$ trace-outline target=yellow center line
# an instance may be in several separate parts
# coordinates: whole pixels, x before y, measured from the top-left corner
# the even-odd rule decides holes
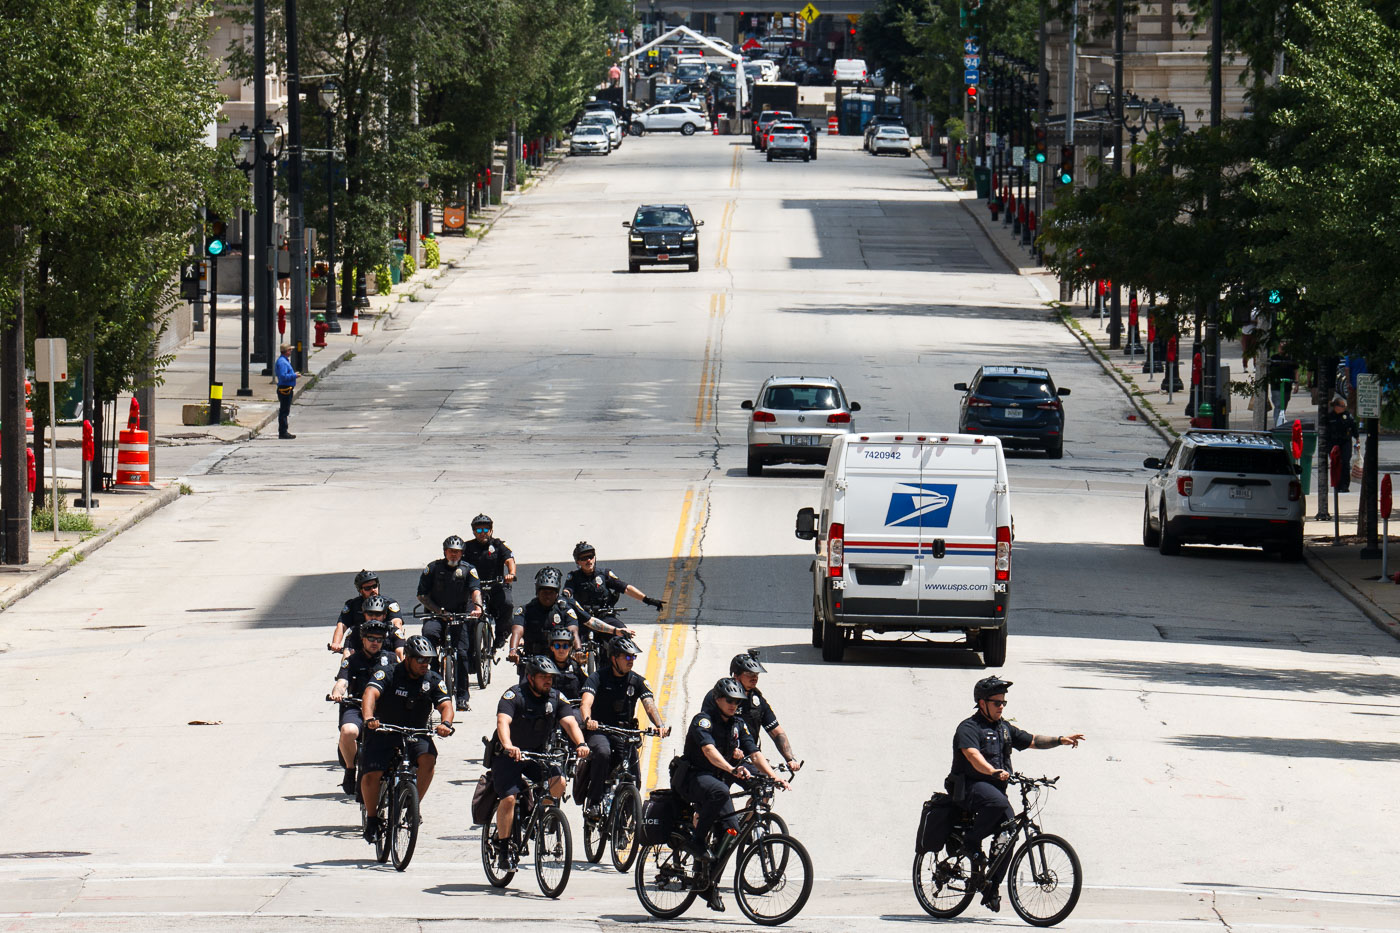
[[[710,296],[708,328],[693,422],[695,430],[699,431],[712,421],[715,415],[715,393],[720,365],[717,353],[717,338],[722,328],[722,322],[727,310],[727,294],[715,293]]]
[[[730,188],[738,188],[740,170],[742,165],[740,157],[742,146],[736,146],[733,150],[733,155],[731,173],[729,184]]]

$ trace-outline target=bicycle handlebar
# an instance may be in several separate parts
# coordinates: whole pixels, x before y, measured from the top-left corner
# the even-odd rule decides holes
[[[650,727],[640,730],[617,727],[598,722],[597,729],[591,730],[599,733],[615,735],[626,738],[639,738],[645,736],[658,736],[662,733],[658,728]]]
[[[1009,777],[1008,784],[1017,784],[1027,786],[1045,786],[1052,787],[1056,785],[1060,777],[1049,778],[1043,776],[1039,778],[1032,778],[1019,773],[1012,773]]]
[[[416,737],[432,737],[436,735],[435,728],[425,729],[406,727],[380,722],[378,726],[374,731]],[[449,735],[455,733],[455,725],[449,723],[441,724],[447,726],[449,730]]]
[[[361,707],[362,699],[345,696],[338,699],[329,694],[325,696],[325,701],[337,703],[342,705],[357,708]]]
[[[537,753],[525,750],[521,750],[521,760],[537,761],[562,765],[565,761],[567,757],[566,753],[560,752]]]

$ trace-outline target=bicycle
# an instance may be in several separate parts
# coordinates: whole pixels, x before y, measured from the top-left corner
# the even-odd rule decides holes
[[[435,734],[433,728],[415,729],[381,722],[376,731],[400,736],[405,740],[398,743],[397,757],[382,775],[375,817],[387,811],[389,817],[378,821],[374,839],[376,861],[383,863],[392,856],[393,867],[401,873],[408,867],[416,845],[420,824],[420,803],[417,785],[417,765],[408,755],[408,738],[431,737]],[[362,801],[361,810],[366,826],[370,814]]]
[[[643,846],[636,864],[634,888],[644,909],[659,919],[675,919],[687,910],[698,894],[719,885],[730,858],[735,856],[734,892],[743,915],[759,925],[780,925],[795,917],[807,903],[814,882],[811,857],[800,842],[788,834],[767,832],[765,817],[770,817],[775,780],[760,775],[730,797],[749,796],[749,805],[735,812],[740,821],[737,831],[724,831],[717,857],[711,859],[695,854],[684,828],[690,825],[693,807],[681,802],[681,818],[666,844]],[[800,866],[801,879],[790,878],[793,864]]]
[[[1010,902],[1023,921],[1035,926],[1053,926],[1068,917],[1076,905],[1082,889],[1082,871],[1077,855],[1066,839],[1042,832],[1032,813],[1039,814],[1042,789],[1054,787],[1059,778],[1031,778],[1013,773],[1009,782],[1019,786],[1023,808],[997,837],[1008,836],[1005,843],[994,843],[989,864],[979,850],[973,857],[964,852],[963,835],[972,823],[966,813],[960,818],[946,844],[946,855],[940,859],[936,850],[916,854],[913,867],[913,882],[917,899],[927,913],[943,920],[962,914],[977,893],[994,894],[998,885],[991,882],[1005,870]],[[1018,846],[1010,844],[1018,837],[1024,837]]]
[[[600,658],[606,659],[606,646],[613,636],[606,636],[590,628],[585,628],[586,635],[581,634],[581,646],[584,653],[581,663],[586,676],[592,676],[600,665]],[[624,628],[621,622],[620,614],[627,611],[627,607],[605,607],[595,610],[584,607],[597,618],[619,628]]]
[[[637,854],[638,829],[641,816],[641,800],[638,785],[638,752],[643,736],[660,736],[660,730],[653,727],[642,730],[619,728],[599,723],[596,732],[623,738],[627,749],[618,758],[606,780],[604,791],[595,816],[590,817],[585,809],[583,831],[585,853],[590,864],[599,862],[605,849],[611,848],[611,861],[617,871],[624,873],[630,870]],[[580,796],[584,789],[578,788]]]
[[[448,695],[455,699],[458,695],[457,668],[458,652],[457,645],[460,634],[460,626],[471,624],[476,617],[466,613],[430,613],[420,617],[417,606],[414,611],[415,618],[436,618],[443,623],[441,638],[436,646],[437,656],[437,668],[443,678]],[[477,680],[479,688],[484,688],[480,673],[482,667],[478,661]]]
[[[525,789],[516,799],[515,814],[510,835],[506,841],[510,868],[504,870],[497,867],[492,844],[497,836],[495,815],[482,827],[481,848],[483,864],[488,881],[493,887],[505,888],[516,873],[521,858],[530,854],[529,843],[532,838],[536,844],[535,873],[541,892],[549,898],[557,898],[563,893],[571,871],[572,839],[569,824],[557,801],[548,791],[548,777],[538,779],[530,778]],[[524,751],[521,760],[563,766],[567,758],[563,752],[539,753]]]
[[[490,684],[492,673],[491,668],[497,661],[497,647],[495,641],[496,625],[503,624],[508,630],[510,623],[509,617],[503,621],[495,619],[491,609],[494,595],[500,593],[505,586],[504,577],[498,577],[480,581],[483,603],[483,612],[478,622],[473,642],[476,651],[477,663],[474,671],[478,689],[484,689]]]

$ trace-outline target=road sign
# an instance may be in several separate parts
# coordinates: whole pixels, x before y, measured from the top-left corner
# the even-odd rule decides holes
[[[980,53],[980,48],[975,37],[972,37],[965,40],[964,45],[964,54],[971,55],[975,55]]]
[[[812,4],[808,2],[797,14],[809,24],[815,21],[820,15],[820,11]]]
[[[1357,416],[1364,419],[1371,418],[1379,418],[1381,414],[1381,390],[1378,374],[1371,373],[1359,374],[1356,379],[1357,403]]]
[[[980,55],[974,54],[964,54],[964,65],[965,69],[980,69]]]
[[[979,71],[975,69],[970,69],[965,71],[964,78],[964,84],[975,86],[979,83]]]
[[[67,362],[67,347],[65,338],[41,338],[35,340],[35,381],[40,382],[64,382],[68,381]]]

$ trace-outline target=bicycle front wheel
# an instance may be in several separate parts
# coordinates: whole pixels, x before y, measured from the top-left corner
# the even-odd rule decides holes
[[[611,860],[617,871],[624,873],[629,871],[637,855],[638,843],[637,832],[640,825],[641,811],[641,802],[636,788],[629,784],[623,784],[615,795],[609,820],[609,841],[611,845]]]
[[[420,821],[419,798],[415,781],[406,778],[398,784],[391,803],[389,825],[385,828],[390,838],[393,864],[397,871],[404,871],[411,860],[416,844]]]
[[[964,913],[977,891],[971,860],[964,855],[940,857],[936,850],[915,855],[913,866],[913,886],[919,904],[931,916],[942,919],[949,919]]]
[[[780,815],[771,811],[757,818],[749,837],[749,844],[756,842],[766,836],[771,835],[790,835],[786,822]],[[770,874],[774,872],[781,874],[786,868],[786,861],[773,865],[765,866],[765,871]],[[787,850],[783,849],[778,855],[784,860],[787,856]]]
[[[483,867],[488,880],[493,887],[500,888],[506,887],[514,877],[515,870],[504,870],[498,867],[493,849],[493,843],[497,835],[497,822],[494,814],[485,826],[481,829],[481,847]]]
[[[536,833],[535,872],[541,892],[547,897],[557,898],[563,893],[571,871],[572,839],[568,821],[561,809],[552,805],[542,812]]]
[[[1082,889],[1082,874],[1079,858],[1067,841],[1058,836],[1043,834],[1031,838],[1013,855],[1008,873],[1008,891],[1013,908],[1024,921],[1031,925],[1047,927],[1058,923],[1068,917],[1076,905]]]
[[[670,845],[642,846],[635,864],[634,887],[642,906],[652,915],[660,919],[674,919],[686,911],[696,898],[696,868],[692,854],[683,849],[673,849]]]
[[[456,654],[454,650],[447,649],[440,651],[441,671],[447,695],[455,701],[457,694],[457,686],[456,681],[457,675]],[[448,637],[445,632],[442,638],[446,639]]]
[[[478,690],[484,690],[489,684],[491,680],[491,662],[494,645],[494,627],[489,617],[484,617],[477,623],[477,635],[475,643],[477,662],[476,681]]]
[[[586,858],[591,863],[598,863],[601,859],[606,847],[608,834],[608,827],[602,820],[590,819],[584,817],[583,832]]]
[[[388,861],[390,854],[390,847],[391,837],[387,820],[391,806],[389,790],[391,786],[389,774],[384,774],[381,780],[377,814],[380,818],[378,829],[374,844],[376,861],[382,863]]]
[[[736,871],[734,889],[741,911],[752,921],[761,925],[776,925],[784,923],[796,916],[809,898],[814,880],[811,857],[801,843],[787,835],[769,834],[748,845],[740,855]]]

